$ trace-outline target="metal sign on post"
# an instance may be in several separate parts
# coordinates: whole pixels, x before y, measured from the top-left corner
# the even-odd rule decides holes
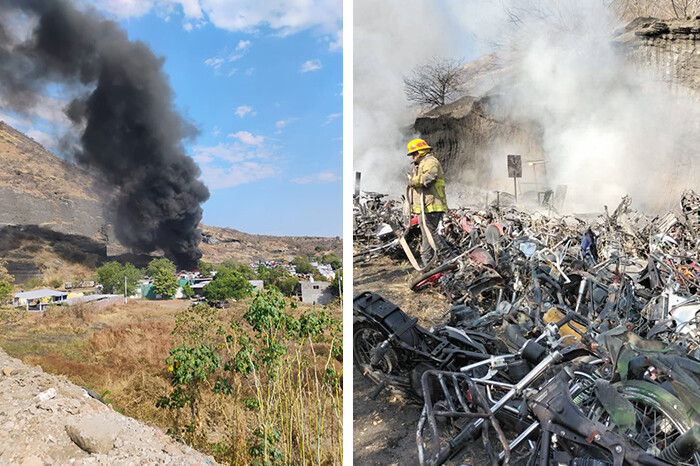
[[[514,182],[514,193],[515,201],[517,204],[517,186],[516,179],[522,177],[522,162],[521,155],[511,155],[507,155],[508,176],[513,178]]]

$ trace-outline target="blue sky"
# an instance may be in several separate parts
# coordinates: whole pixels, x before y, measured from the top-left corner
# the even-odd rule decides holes
[[[273,3],[235,0],[94,0],[86,1],[127,30],[130,40],[144,41],[165,62],[163,66],[175,95],[175,106],[200,130],[196,140],[186,143],[186,149],[202,170],[202,180],[210,189],[211,197],[203,206],[203,221],[206,225],[229,227],[256,234],[324,236],[342,236],[342,0],[282,0]],[[49,148],[52,137],[41,119],[29,122],[9,119],[13,123]],[[49,100],[41,118],[61,124],[60,101]]]

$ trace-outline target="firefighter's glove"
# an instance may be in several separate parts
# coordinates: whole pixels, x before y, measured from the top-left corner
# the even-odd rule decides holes
[[[423,187],[422,183],[420,181],[419,177],[413,177],[409,179],[409,184],[408,182],[409,187],[414,188],[418,188]]]

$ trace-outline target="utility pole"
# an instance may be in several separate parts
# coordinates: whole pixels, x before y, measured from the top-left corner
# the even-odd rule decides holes
[[[124,280],[124,304],[127,304],[127,278],[125,275]]]

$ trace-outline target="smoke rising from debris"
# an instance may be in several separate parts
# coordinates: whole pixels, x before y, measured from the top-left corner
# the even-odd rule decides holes
[[[513,68],[509,78],[512,84],[504,97],[506,106],[513,117],[534,121],[542,130],[543,150],[549,162],[547,169],[551,185],[568,185],[567,211],[600,210],[602,205],[615,206],[628,193],[639,207],[652,210],[667,209],[671,202],[676,202],[683,189],[694,186],[693,177],[700,167],[695,159],[698,143],[695,131],[700,121],[699,103],[682,92],[672,94],[669,86],[661,82],[655,70],[634,63],[625,56],[625,46],[615,41],[614,32],[621,24],[604,2],[570,1],[540,4],[540,9],[519,15],[521,22],[515,27],[511,23],[512,40],[506,50]],[[501,33],[507,35],[508,25],[505,21]]]
[[[540,129],[550,186],[564,185],[568,187],[566,209],[572,211],[600,210],[603,204],[614,207],[624,194],[630,194],[639,208],[663,209],[687,187],[694,187],[700,165],[697,159],[699,117],[698,102],[677,89],[673,94],[652,70],[634,64],[624,56],[624,46],[615,41],[614,30],[622,24],[609,8],[607,1],[565,0],[558,2],[501,0],[483,1],[444,0],[439,2],[414,2],[401,13],[376,11],[361,5],[354,10],[372,17],[356,16],[355,53],[355,116],[359,120],[375,118],[378,124],[355,125],[355,163],[363,172],[363,181],[370,177],[379,180],[394,179],[402,167],[393,161],[402,152],[405,137],[400,131],[411,124],[415,117],[402,94],[401,76],[433,56],[463,57],[470,61],[483,53],[499,50],[502,71],[493,92],[501,95],[494,105],[511,121],[531,121]],[[486,179],[483,173],[447,174],[454,180],[480,180],[491,189],[513,190],[512,180],[507,178],[504,158],[520,141],[495,141],[489,156],[493,162],[492,179]],[[383,138],[391,147],[380,153],[372,152],[372,143]],[[358,74],[358,61],[368,70],[364,77]],[[471,44],[465,42],[465,37],[475,38]],[[405,2],[397,2],[397,9],[402,8]],[[525,177],[530,167],[524,166]]]
[[[450,56],[457,50],[451,37],[439,28],[434,27],[442,20],[442,12],[429,2],[413,0],[396,0],[377,2],[370,0],[356,0],[354,6],[354,134],[354,168],[362,173],[362,189],[397,194],[404,192],[406,181],[404,173],[410,172],[410,158],[406,156],[406,144],[414,135],[408,130],[418,114],[417,109],[408,107],[403,86],[403,76],[417,65],[426,61],[435,55]]]
[[[196,134],[194,127],[180,116],[173,105],[173,95],[160,60],[144,43],[131,41],[117,23],[104,19],[92,10],[81,11],[67,0],[0,0],[0,86],[6,105],[19,112],[30,112],[43,91],[49,89],[71,97],[66,113],[74,126],[75,133],[64,138],[64,146],[77,162],[118,188],[115,229],[120,241],[138,252],[150,252],[160,248],[183,268],[195,267],[201,255],[198,247],[201,237],[198,225],[202,216],[201,204],[209,197],[208,189],[198,180],[199,168],[185,153],[182,141]]]

